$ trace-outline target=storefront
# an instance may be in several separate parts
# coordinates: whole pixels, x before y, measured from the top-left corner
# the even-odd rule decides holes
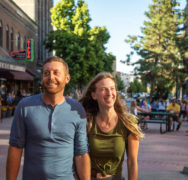
[[[28,96],[33,94],[34,92],[34,81],[36,77],[37,76],[33,74],[28,72],[26,66],[22,64],[20,64],[15,61],[11,59],[7,59],[6,57],[6,63],[4,57],[0,57],[0,58],[4,60],[3,62],[1,59],[0,64],[0,93],[1,97],[5,99],[8,93],[14,93],[16,96],[16,93],[20,90],[23,95],[24,96]]]

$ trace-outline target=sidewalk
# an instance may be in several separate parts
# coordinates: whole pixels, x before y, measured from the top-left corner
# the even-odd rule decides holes
[[[183,170],[184,166],[188,166],[188,122],[184,121],[181,128],[178,132],[174,131],[175,132],[168,132],[164,134],[160,134],[159,129],[159,124],[149,124],[149,130],[145,131],[145,138],[140,143],[139,153],[138,157],[139,175],[138,180],[188,180],[188,175],[182,174],[181,171]],[[13,118],[5,118],[2,123],[0,121],[0,180],[5,180],[5,170],[8,145],[9,136],[11,123]],[[125,178],[127,173],[126,166],[124,163],[123,172]],[[21,168],[18,179],[21,179],[21,174],[22,168]]]
[[[138,156],[139,176],[138,180],[183,180],[188,179],[188,175],[183,174],[181,173],[184,167],[184,166],[188,166],[188,122],[184,121],[179,131],[169,132],[164,134],[160,134],[159,129],[160,128],[158,124],[149,124],[149,130],[145,131],[145,138],[140,143],[139,153]],[[127,174],[127,171],[124,171],[123,174]]]
[[[6,162],[8,146],[10,130],[12,119],[12,117],[8,118],[5,118],[0,120],[0,180],[5,180],[6,174],[5,176],[6,172]],[[21,180],[21,172],[19,172],[19,176],[18,176],[17,180]]]

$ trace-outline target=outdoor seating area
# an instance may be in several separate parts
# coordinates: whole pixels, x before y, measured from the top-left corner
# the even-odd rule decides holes
[[[143,119],[139,119],[138,123],[140,124],[145,123],[160,124],[160,133],[162,134],[167,132],[168,130],[168,123],[169,125],[168,121],[169,117],[173,115],[173,113],[165,112],[167,111],[162,112],[159,112],[155,111],[157,112],[152,112],[148,113],[144,112],[140,112],[139,111],[138,116],[148,116],[151,118],[147,120]],[[173,130],[175,130],[175,122],[173,122]]]

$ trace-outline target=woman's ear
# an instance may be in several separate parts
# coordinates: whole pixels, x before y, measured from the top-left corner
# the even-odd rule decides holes
[[[94,100],[96,100],[96,95],[94,91],[93,93],[92,91],[91,96],[93,99]]]

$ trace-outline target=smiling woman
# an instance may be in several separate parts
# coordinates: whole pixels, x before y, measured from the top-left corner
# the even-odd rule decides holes
[[[112,179],[117,180],[122,180],[122,165],[124,158],[124,153],[127,152],[128,158],[127,166],[128,168],[129,179],[137,179],[137,157],[138,153],[139,139],[143,137],[143,135],[136,123],[134,123],[135,117],[127,112],[123,103],[120,95],[117,90],[117,86],[114,78],[111,73],[106,72],[102,72],[97,74],[94,78],[89,84],[80,101],[83,105],[86,111],[87,117],[87,123],[88,137],[90,148],[90,153],[92,170],[91,173],[92,175],[91,180],[97,180],[103,178],[110,180]]]

